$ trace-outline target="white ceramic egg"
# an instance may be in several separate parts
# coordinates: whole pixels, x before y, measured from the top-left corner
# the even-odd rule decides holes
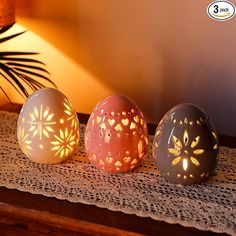
[[[21,148],[25,155],[34,162],[46,164],[52,164],[61,162],[69,158],[75,151],[79,141],[79,122],[75,111],[71,103],[64,94],[56,89],[50,88],[43,88],[33,93],[26,101],[22,108],[18,119],[17,128],[17,137]]]

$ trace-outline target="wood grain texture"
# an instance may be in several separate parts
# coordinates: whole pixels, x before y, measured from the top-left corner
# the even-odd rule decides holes
[[[115,212],[100,208],[95,206],[69,202],[65,200],[57,200],[59,199],[45,197],[41,195],[35,195],[2,187],[0,189],[0,223],[10,225],[14,228],[26,229],[33,232],[50,234],[57,231],[64,234],[61,235],[68,235],[67,231],[73,232],[73,234],[80,233],[77,235],[129,235],[128,233],[148,235],[188,235],[192,236],[201,235],[216,235],[213,233],[204,231],[200,231],[194,228],[186,228],[177,224],[171,224],[146,218],[125,214],[121,212]]]
[[[187,228],[177,224],[169,224],[165,222],[153,220],[149,218],[144,218],[133,215],[125,214],[121,212],[116,212],[94,206],[77,203],[72,203],[68,201],[36,195],[12,189],[8,189],[4,187],[0,187],[0,235],[31,235],[35,236],[42,235],[102,235],[177,235],[185,236],[210,235],[218,235],[215,233],[198,230],[194,228]],[[0,107],[0,110],[5,110],[13,112],[20,112],[21,105],[7,105]],[[235,147],[236,145],[235,138],[221,136],[221,143]],[[86,123],[89,116],[85,114],[79,114],[80,123]],[[154,133],[157,125],[149,125],[149,133]]]
[[[17,225],[25,226],[27,229],[41,233],[49,233],[52,228],[62,229],[62,230],[70,232],[70,236],[74,232],[79,232],[83,234],[97,235],[100,233],[108,236],[115,235],[120,236],[118,235],[137,236],[142,234],[129,232],[111,227],[102,225],[65,216],[54,214],[50,212],[20,207],[2,203],[0,205],[0,211],[2,215],[0,222],[6,224],[13,223],[15,226],[15,219],[20,219],[21,223]],[[25,221],[28,224],[24,224]],[[38,227],[42,225],[44,227]],[[34,223],[37,222],[37,224]]]

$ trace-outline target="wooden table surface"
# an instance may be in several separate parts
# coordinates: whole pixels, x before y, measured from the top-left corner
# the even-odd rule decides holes
[[[12,235],[16,236],[27,235],[71,235],[69,236],[78,235],[183,235],[216,235],[215,233],[207,231],[201,231],[194,228],[190,228],[184,227],[178,224],[169,224],[162,221],[156,221],[149,218],[145,218],[112,211],[94,206],[77,203],[72,203],[68,201],[31,194],[12,189],[8,189],[4,187],[0,187],[0,235]],[[220,144],[231,147],[236,147],[236,137],[220,136]],[[19,104],[8,104],[0,106],[0,110],[4,110],[12,112],[19,112],[21,107]],[[80,123],[86,123],[89,116],[85,114],[79,114]],[[155,125],[149,125],[149,133],[155,133]]]

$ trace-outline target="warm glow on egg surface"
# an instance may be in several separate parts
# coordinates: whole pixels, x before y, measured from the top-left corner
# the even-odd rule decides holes
[[[65,95],[53,88],[45,88],[35,92],[28,98],[21,111],[18,119],[17,130],[17,137],[21,148],[25,155],[34,162],[48,164],[58,163],[63,161],[70,157],[75,151],[79,141],[79,122],[75,111],[72,105]]]
[[[148,135],[146,122],[142,113],[136,104],[126,96],[122,95],[111,95],[99,102],[94,109],[90,117],[86,128],[85,137],[85,146],[88,157],[93,164],[98,168],[108,172],[115,173],[128,172],[138,167],[141,163],[146,154],[148,142]]]
[[[156,131],[153,143],[153,155],[155,162],[164,178],[172,183],[183,184],[185,185],[190,184],[197,184],[208,179],[213,172],[216,166],[219,149],[218,142],[218,137],[208,116],[201,108],[193,104],[183,103],[185,104],[179,104],[168,111],[159,124]]]

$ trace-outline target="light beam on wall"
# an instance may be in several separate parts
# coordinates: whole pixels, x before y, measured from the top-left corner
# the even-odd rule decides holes
[[[68,55],[64,53],[39,35],[32,31],[28,25],[29,31],[23,25],[16,23],[8,32],[8,34],[12,34],[26,30],[26,33],[11,41],[4,43],[4,50],[16,50],[40,52],[37,56],[37,60],[41,60],[46,64],[46,68],[51,74],[50,78],[57,86],[59,90],[66,94],[75,106],[76,111],[80,112],[89,113],[92,111],[94,104],[103,97],[113,92],[106,84],[104,84],[97,78],[88,71],[81,66],[78,62],[71,59]],[[10,96],[11,100],[18,103],[22,103],[25,101],[20,96],[11,89],[7,91]],[[45,24],[45,29],[49,35],[51,33]],[[50,86],[50,84],[45,83],[46,86]],[[91,96],[88,96],[88,91]]]

